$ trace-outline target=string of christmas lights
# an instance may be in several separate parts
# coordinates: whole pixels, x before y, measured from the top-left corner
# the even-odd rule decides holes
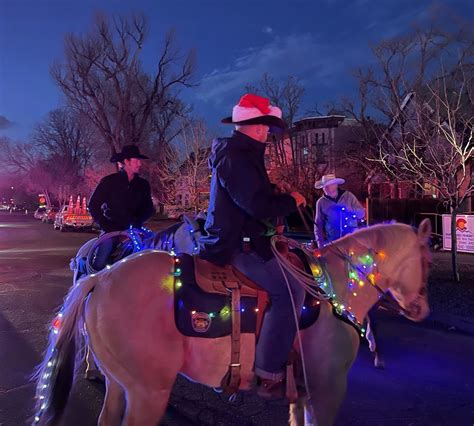
[[[51,349],[48,358],[48,360],[40,372],[36,395],[37,400],[35,417],[34,418],[33,424],[38,424],[43,414],[48,407],[50,403],[48,396],[49,396],[49,388],[54,378],[52,377],[57,360],[57,352],[54,344],[50,344]],[[63,316],[62,312],[59,312],[52,322],[50,329],[50,341],[55,342],[61,326]]]

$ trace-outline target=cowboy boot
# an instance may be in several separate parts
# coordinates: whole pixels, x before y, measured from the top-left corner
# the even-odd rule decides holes
[[[285,379],[279,379],[275,380],[271,379],[265,379],[257,376],[257,394],[262,398],[267,400],[276,399],[281,399],[285,397],[285,390],[286,392],[285,383]]]

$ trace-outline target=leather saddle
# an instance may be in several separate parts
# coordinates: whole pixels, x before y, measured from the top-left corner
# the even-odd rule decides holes
[[[231,265],[219,266],[198,257],[194,255],[194,268],[196,281],[199,286],[204,292],[228,295],[232,289],[239,288],[241,296],[252,297],[258,297],[259,291],[262,291],[259,286]]]

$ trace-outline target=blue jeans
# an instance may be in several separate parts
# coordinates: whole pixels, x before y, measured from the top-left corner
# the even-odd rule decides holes
[[[252,253],[239,253],[232,260],[232,265],[246,276],[268,292],[270,303],[265,315],[260,335],[256,346],[255,371],[261,378],[277,380],[283,378],[285,365],[296,335],[296,328],[291,300],[285,279],[275,257],[266,262],[256,254]],[[305,293],[303,289],[289,274],[288,279],[295,304],[298,318],[301,314]]]
[[[111,264],[111,256],[116,249],[120,241],[119,237],[114,237],[104,241],[98,246],[93,264],[93,268],[98,271],[104,269],[107,264]]]

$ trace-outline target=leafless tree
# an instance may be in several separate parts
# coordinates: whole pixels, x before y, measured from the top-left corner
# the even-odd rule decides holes
[[[144,71],[139,57],[147,37],[148,26],[144,17],[120,18],[109,20],[102,16],[98,16],[92,31],[82,36],[70,35],[66,38],[65,47],[66,59],[63,64],[52,65],[51,74],[74,110],[86,116],[96,127],[101,138],[113,152],[119,151],[124,144],[142,145],[151,142],[159,144],[163,142],[162,137],[155,137],[154,133],[157,120],[169,121],[183,111],[184,105],[178,100],[179,90],[192,85],[191,79],[194,66],[194,54],[190,53],[184,56],[176,46],[172,31],[166,36],[161,51],[158,55],[153,73],[149,74]]]
[[[409,181],[418,186],[421,193],[427,187],[435,188],[440,199],[451,208],[452,260],[455,279],[459,280],[456,258],[456,216],[463,201],[473,193],[471,174],[473,147],[474,104],[473,99],[474,64],[474,40],[472,31],[462,29],[455,33],[449,33],[432,28],[428,30],[419,29],[405,37],[382,42],[373,49],[378,66],[357,72],[360,90],[360,109],[356,115],[363,124],[371,141],[377,140],[377,154],[372,156],[373,164],[379,164],[393,181]],[[366,118],[370,110],[385,124],[383,131]],[[354,105],[347,104],[351,109],[355,110]]]
[[[275,157],[279,167],[288,169],[287,177],[295,175],[298,171],[299,166],[292,160],[299,157],[299,145],[293,137],[292,131],[293,125],[297,116],[305,90],[300,81],[296,76],[289,75],[285,80],[278,80],[265,72],[257,86],[247,84],[246,90],[269,98],[272,104],[277,106],[282,109],[283,118],[288,126],[288,131],[283,135],[273,137],[273,148]],[[292,159],[288,158],[288,146],[290,149]],[[288,138],[289,143],[284,141]]]
[[[181,123],[182,125],[179,136],[169,145],[167,155],[168,161],[164,162],[164,167],[156,171],[162,183],[167,188],[167,192],[163,191],[162,204],[177,205],[176,195],[182,194],[189,198],[187,206],[197,212],[206,208],[210,182],[209,173],[208,161],[210,153],[210,138],[203,122],[199,120],[191,119],[183,119]]]
[[[43,152],[46,157],[55,157],[61,159],[61,164],[56,165],[69,175],[81,175],[89,164],[95,151],[97,134],[88,121],[80,115],[67,108],[62,108],[51,111],[46,118],[34,128],[32,136],[32,142],[35,143],[37,149]]]
[[[459,282],[459,274],[457,268],[457,241],[456,216],[465,200],[474,194],[474,183],[472,179],[474,160],[474,108],[472,86],[474,78],[474,67],[467,76],[465,69],[459,70],[462,75],[461,80],[448,80],[445,75],[427,85],[428,92],[424,95],[414,94],[406,113],[411,112],[405,123],[403,138],[387,137],[381,141],[379,160],[390,175],[399,179],[415,182],[422,191],[427,187],[435,189],[440,199],[450,206],[451,218],[452,263],[455,280]]]
[[[0,148],[3,154],[0,161],[6,168],[10,174],[15,176],[29,192],[45,194],[48,205],[64,203],[70,195],[83,188],[83,176],[92,154],[87,136],[87,126],[81,127],[80,121],[76,121],[61,110],[55,110],[44,121],[35,128],[31,142],[26,143],[10,141],[6,138],[0,139]]]

